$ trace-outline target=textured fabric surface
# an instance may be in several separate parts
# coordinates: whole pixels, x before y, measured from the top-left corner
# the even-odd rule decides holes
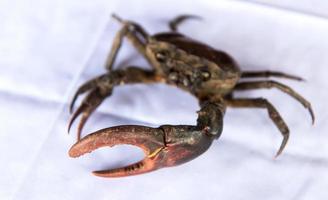
[[[247,1],[141,1],[97,0],[81,1],[1,0],[0,5],[0,121],[0,164],[0,199],[81,199],[231,199],[328,199],[328,148],[327,141],[328,107],[326,101],[328,97],[327,69],[328,65],[328,23],[327,14],[320,10],[320,17],[303,1],[289,1],[288,6],[280,1],[270,4],[254,3]],[[228,109],[225,117],[223,134],[205,154],[189,163],[173,168],[167,168],[143,175],[118,179],[105,179],[92,176],[91,171],[120,166],[139,160],[144,156],[140,149],[125,145],[112,148],[103,148],[77,159],[69,158],[67,152],[76,139],[74,126],[70,135],[67,134],[68,104],[77,87],[87,80],[105,72],[104,63],[115,34],[121,28],[109,15],[114,12],[124,18],[139,22],[151,33],[168,30],[167,21],[178,14],[187,13],[203,16],[204,21],[189,21],[180,28],[182,33],[229,53],[237,60],[243,70],[278,70],[305,77],[306,83],[276,79],[290,86],[303,95],[312,103],[317,118],[315,125],[311,126],[309,114],[301,105],[276,89],[243,92],[236,95],[246,97],[264,97],[269,99],[281,113],[291,130],[290,141],[282,156],[273,160],[282,138],[264,110],[252,109]],[[141,124],[155,127],[162,124],[195,124],[199,107],[196,98],[178,89],[163,85],[135,85],[116,88],[112,97],[106,100],[91,117],[83,131],[84,135],[101,128],[124,124]],[[116,62],[115,68],[131,64],[149,67],[128,42],[125,42]],[[327,2],[317,0],[317,6],[326,6]]]

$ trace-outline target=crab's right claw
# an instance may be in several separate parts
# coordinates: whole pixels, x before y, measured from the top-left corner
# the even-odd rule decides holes
[[[128,144],[138,146],[144,150],[146,157],[139,162],[125,167],[93,172],[95,176],[108,177],[120,177],[140,174],[156,170],[160,168],[174,166],[187,162],[195,158],[207,150],[212,142],[212,138],[207,135],[204,132],[197,130],[192,126],[162,126],[158,128],[153,128],[142,126],[129,125],[131,126],[120,126],[103,129],[89,135],[85,137],[72,146],[69,152],[70,157],[77,157],[101,147],[108,146],[112,146],[122,144]]]

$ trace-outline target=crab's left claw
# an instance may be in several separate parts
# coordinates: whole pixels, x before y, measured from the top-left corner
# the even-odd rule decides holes
[[[77,157],[101,147],[123,144],[135,145],[143,149],[146,156],[143,160],[134,164],[120,168],[93,172],[95,176],[108,177],[120,177],[140,174],[152,171],[160,168],[174,166],[187,162],[203,153],[208,149],[212,142],[212,138],[207,134],[207,130],[197,130],[197,127],[193,126],[172,126],[168,125],[157,128],[153,128],[142,126],[128,125],[103,129],[89,135],[78,142],[69,150],[69,155],[72,157]]]

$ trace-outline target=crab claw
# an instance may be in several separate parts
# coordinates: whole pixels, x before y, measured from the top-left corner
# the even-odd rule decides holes
[[[142,148],[146,156],[144,159],[134,164],[120,168],[93,172],[94,175],[102,177],[120,177],[140,174],[156,170],[165,167],[175,166],[189,161],[197,157],[208,149],[212,142],[213,138],[207,134],[206,130],[197,130],[198,128],[194,126],[173,126],[167,125],[156,128],[132,125],[127,125],[103,129],[93,133],[85,137],[72,146],[69,152],[69,157],[78,157],[101,147],[107,146],[111,147],[115,145],[125,144],[134,145]]]

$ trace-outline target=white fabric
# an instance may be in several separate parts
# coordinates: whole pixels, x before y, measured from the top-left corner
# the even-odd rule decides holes
[[[173,1],[140,1],[98,0],[86,1],[2,0],[0,4],[0,111],[1,115],[0,138],[0,199],[80,199],[270,199],[328,199],[328,149],[327,140],[328,108],[326,104],[328,84],[327,79],[328,53],[328,19],[252,3],[240,1],[204,1],[192,2],[187,0]],[[315,125],[311,127],[309,114],[299,103],[277,90],[244,92],[237,95],[248,97],[266,97],[275,105],[290,127],[291,135],[289,143],[282,156],[275,160],[273,158],[282,138],[264,110],[250,109],[227,110],[223,134],[206,153],[193,161],[175,168],[167,168],[143,175],[117,179],[103,179],[91,175],[91,171],[124,165],[142,159],[142,150],[129,146],[120,146],[101,149],[77,159],[69,158],[67,152],[76,139],[74,126],[71,134],[67,135],[66,130],[69,117],[68,103],[77,87],[87,80],[105,72],[103,65],[115,33],[121,28],[109,15],[114,12],[123,18],[138,21],[151,33],[169,30],[165,23],[177,14],[186,13],[201,15],[205,20],[188,22],[179,28],[184,34],[226,51],[236,59],[244,70],[278,70],[305,77],[306,82],[279,80],[289,85],[304,96],[312,103],[317,119]],[[198,108],[197,100],[190,95],[175,88],[163,85],[135,85],[116,88],[112,97],[106,100],[86,124],[84,134],[109,126],[125,124],[140,124],[152,126],[163,124],[194,124],[197,116],[195,112]],[[146,66],[144,61],[126,41],[115,66],[132,64]]]
[[[328,17],[328,13],[327,11],[328,7],[328,3],[327,1],[319,0],[296,0],[298,1],[292,0],[245,0],[243,1],[248,1],[254,3],[258,3],[262,5],[263,6],[268,5],[266,6],[276,7],[279,9],[287,9],[289,13],[290,12],[300,12],[306,15],[306,14],[311,15],[318,17],[326,18]]]

